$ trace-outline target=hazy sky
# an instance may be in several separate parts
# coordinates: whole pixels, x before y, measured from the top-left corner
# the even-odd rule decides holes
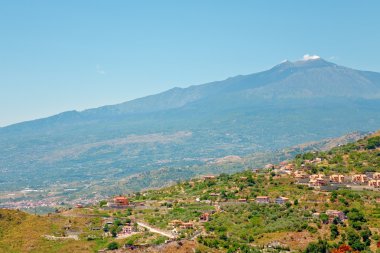
[[[224,79],[231,76],[253,73],[269,68],[285,59],[294,60],[300,59],[304,54],[315,54],[339,64],[360,69],[380,71],[380,1],[319,0],[315,1],[268,1],[239,0],[233,1],[210,0],[188,1],[140,0],[101,1],[89,0],[39,1],[3,0],[0,5],[0,126],[31,119],[40,118],[68,110],[81,110],[102,105],[118,103],[166,90],[175,86],[183,87]]]

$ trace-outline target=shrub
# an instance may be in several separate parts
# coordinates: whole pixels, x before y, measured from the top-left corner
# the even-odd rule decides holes
[[[117,242],[112,242],[108,244],[107,249],[110,250],[115,250],[119,248],[119,246]]]

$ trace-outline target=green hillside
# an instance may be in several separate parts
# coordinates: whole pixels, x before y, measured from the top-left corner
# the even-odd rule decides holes
[[[181,182],[169,187],[140,192],[127,196],[132,205],[122,208],[114,209],[112,200],[103,201],[97,206],[62,211],[48,216],[37,216],[23,213],[18,211],[0,210],[0,252],[96,252],[100,249],[119,247],[119,252],[209,252],[380,252],[380,187],[369,186],[369,181],[376,180],[376,172],[380,172],[380,136],[378,132],[356,142],[334,148],[329,151],[316,151],[298,155],[292,160],[271,165],[257,171],[247,170],[233,174],[208,175]],[[354,182],[354,175],[364,175],[369,178],[364,182]],[[340,175],[344,176],[344,182],[337,183],[329,176]],[[68,239],[69,231],[78,231],[78,240]],[[312,179],[316,175],[321,181],[323,185],[314,185]],[[121,235],[121,231],[129,226],[134,232]],[[47,239],[44,235],[60,237],[55,240]],[[165,243],[169,236],[175,238],[173,242]],[[146,227],[157,229],[150,232]],[[111,203],[111,207],[107,207],[106,202]],[[163,235],[155,231],[163,231]]]

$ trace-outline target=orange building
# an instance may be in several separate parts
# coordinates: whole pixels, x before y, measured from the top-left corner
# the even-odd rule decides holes
[[[112,200],[114,200],[114,204],[118,206],[127,206],[129,203],[129,201],[126,197],[122,196],[117,196]]]

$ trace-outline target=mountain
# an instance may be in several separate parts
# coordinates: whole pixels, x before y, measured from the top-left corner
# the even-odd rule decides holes
[[[111,105],[79,112],[75,111],[66,112],[50,117],[0,128],[0,191],[19,190],[24,187],[43,189],[49,186],[67,183],[78,182],[85,185],[106,179],[118,180],[138,173],[160,169],[204,164],[211,159],[232,155],[242,156],[258,152],[277,150],[302,143],[338,136],[355,131],[372,131],[380,127],[380,73],[356,70],[337,65],[319,58],[310,60],[293,62],[286,61],[266,71],[249,75],[242,75],[215,82],[183,88],[174,88],[165,92],[116,105]]]

